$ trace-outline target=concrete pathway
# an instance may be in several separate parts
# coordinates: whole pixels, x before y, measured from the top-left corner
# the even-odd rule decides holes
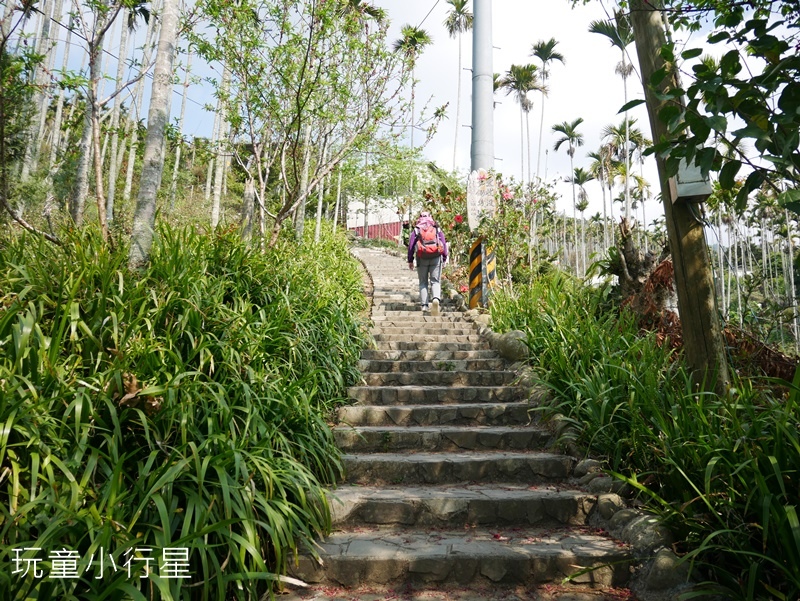
[[[334,431],[347,470],[346,481],[330,495],[334,532],[318,545],[319,561],[303,554],[289,574],[311,584],[310,588],[291,592],[288,598],[321,600],[436,599],[465,601],[532,599],[569,601],[627,598],[624,588],[630,573],[630,548],[588,525],[598,497],[580,489],[571,474],[576,460],[546,447],[552,435],[535,423],[526,389],[515,385],[515,375],[479,335],[475,326],[446,304],[436,318],[419,310],[416,272],[408,270],[404,259],[378,250],[361,248],[353,251],[364,264],[372,280],[374,348],[363,351],[361,366],[364,382],[348,391],[353,404],[340,410]]]

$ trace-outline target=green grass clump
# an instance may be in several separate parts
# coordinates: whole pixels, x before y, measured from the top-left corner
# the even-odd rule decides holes
[[[0,562],[12,569],[0,570],[1,599],[256,599],[268,591],[299,545],[331,527],[323,487],[339,478],[342,466],[324,417],[354,381],[365,331],[357,316],[366,308],[359,269],[343,237],[328,232],[319,244],[283,242],[266,253],[250,248],[231,233],[200,235],[189,231],[163,229],[146,270],[135,274],[126,269],[127,249],[108,250],[93,234],[75,235],[59,248],[26,235],[1,241],[0,262]],[[165,551],[186,554],[172,567],[188,571],[186,580],[164,578]],[[48,578],[52,572],[72,567],[52,555],[61,550],[78,561],[76,577]],[[44,576],[36,579],[33,567],[43,570]],[[141,579],[147,564],[154,572]]]
[[[571,435],[588,453],[605,458],[611,471],[638,489],[682,541],[682,550],[698,570],[696,576],[706,580],[705,590],[732,599],[776,599],[791,601],[800,598],[800,526],[797,513],[800,501],[800,375],[781,397],[764,386],[754,387],[753,382],[739,381],[727,396],[696,392],[678,357],[658,345],[654,335],[639,331],[634,315],[610,306],[606,288],[587,288],[562,273],[550,273],[512,295],[501,292],[493,297],[492,318],[496,330],[526,330],[530,354],[542,384],[552,390],[552,400],[542,411],[565,416],[573,427]]]

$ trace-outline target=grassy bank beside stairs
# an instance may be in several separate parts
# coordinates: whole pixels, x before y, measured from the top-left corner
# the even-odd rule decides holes
[[[323,487],[339,477],[341,466],[325,417],[357,377],[356,365],[366,332],[359,318],[366,306],[357,262],[349,254],[345,237],[327,232],[319,244],[286,242],[264,253],[245,244],[233,233],[204,234],[165,229],[160,232],[149,267],[139,274],[127,271],[127,248],[103,246],[92,233],[76,234],[60,248],[26,234],[0,239],[0,564],[0,599],[116,600],[129,599],[257,599],[269,589],[297,546],[330,526]]]

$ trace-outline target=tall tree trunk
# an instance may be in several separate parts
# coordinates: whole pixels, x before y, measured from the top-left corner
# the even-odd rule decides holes
[[[723,228],[722,211],[721,205],[717,210],[717,222],[718,230],[720,233],[720,240],[717,246],[717,257],[719,272],[717,279],[720,288],[719,293],[720,298],[725,299],[725,291],[726,287],[724,273],[725,275],[724,264],[724,250],[721,241]],[[723,316],[727,318],[727,313],[726,308],[723,303]]]
[[[85,110],[83,131],[78,149],[78,160],[70,207],[70,214],[77,229],[83,226],[85,206],[85,201],[89,191],[89,174],[91,159],[92,142],[91,144],[93,123],[91,102],[87,97]]]
[[[103,191],[104,189],[101,158],[101,144],[99,110],[99,86],[102,75],[100,60],[103,50],[105,36],[101,33],[94,41],[90,42],[89,59],[90,76],[88,102],[89,108],[88,112],[91,123],[91,131],[92,151],[94,155],[95,179],[95,192],[98,215],[103,241],[107,240],[108,233],[107,228],[105,199]]]
[[[461,82],[462,76],[461,72],[462,68],[462,36],[459,30],[458,37],[458,74],[457,81],[457,99],[455,121],[454,148],[453,155],[453,165],[452,169],[455,173],[456,167],[456,162],[457,154],[460,113]]]
[[[143,165],[137,202],[133,220],[129,261],[129,266],[135,270],[148,262],[154,233],[157,192],[161,182],[164,158],[163,153],[163,142],[166,126],[169,120],[172,92],[172,70],[177,38],[179,15],[179,0],[164,0],[161,16],[162,21],[154,73],[148,119],[148,128],[144,151]]]
[[[131,129],[131,134],[125,183],[123,191],[123,200],[126,204],[131,199],[134,173],[138,146],[139,126],[139,111],[141,110],[144,92],[145,78],[143,77],[137,82],[134,94],[134,103],[135,111],[131,111],[128,125]],[[154,43],[161,19],[150,18],[142,60],[141,70],[147,70],[150,65]],[[152,12],[157,12],[161,9],[159,0],[154,0],[152,4]]]
[[[249,240],[252,236],[252,230],[254,214],[255,192],[255,184],[252,177],[248,177],[245,184],[242,207],[242,212],[240,228],[242,239]]]
[[[570,176],[572,180],[571,189],[572,187],[573,213],[573,236],[575,251],[575,269],[576,275],[580,275],[579,271],[580,269],[577,246],[578,242],[577,215],[577,207],[574,177],[575,179],[575,172],[573,163],[574,151],[571,147],[569,154],[570,158]]]
[[[674,267],[686,362],[697,386],[707,390],[714,390],[720,394],[726,394],[730,382],[725,347],[723,341],[703,225],[695,219],[692,208],[685,204],[673,203],[663,158],[656,157],[666,221]],[[671,77],[664,78],[655,90],[650,84],[654,73],[665,67],[660,51],[666,40],[664,24],[659,11],[653,9],[653,4],[660,6],[659,1],[631,0],[631,20],[644,88],[653,140],[669,139],[669,133],[665,125],[657,117],[665,102],[663,94],[667,85],[678,85]]]
[[[219,136],[218,140],[215,166],[211,220],[211,228],[216,228],[220,220],[221,200],[226,159],[225,154],[227,150],[228,124],[224,114],[225,106],[221,104]],[[221,98],[226,97],[231,75],[230,71],[225,67],[223,71]]]
[[[530,128],[530,111],[525,111],[526,131],[527,157],[528,176],[526,181],[527,183],[523,189],[523,197],[527,199],[531,180],[532,182],[531,167],[531,151]]]
[[[122,102],[122,95],[118,93],[114,100],[111,118],[111,145],[109,167],[109,175],[106,210],[108,222],[113,224],[114,216],[114,205],[116,193],[118,171],[119,139],[119,125]],[[116,77],[116,87],[118,90],[122,83],[127,55],[127,49],[129,28],[127,27],[128,15],[128,10],[124,9],[121,14],[122,26],[120,37],[120,46]]]
[[[295,220],[295,228],[297,240],[302,244],[304,232],[305,216],[308,193],[308,186],[311,157],[311,142],[312,128],[310,122],[306,126],[304,137],[304,143],[303,164],[299,189],[299,193],[302,198],[296,209]]]
[[[60,87],[52,126],[52,138],[48,163],[48,170],[46,178],[46,185],[48,192],[52,191],[52,177],[55,170],[58,154],[61,144],[62,134],[63,112],[65,97],[65,89]],[[71,45],[72,27],[71,19],[67,30],[63,53],[61,71],[65,72],[68,65]]]
[[[204,191],[204,199],[207,203],[211,198],[215,160],[213,152],[219,139],[221,115],[222,111],[221,100],[218,100],[217,109],[215,113],[215,118],[210,145],[211,153],[207,167],[206,179]]]
[[[31,43],[32,49],[35,54],[49,54],[50,25],[53,7],[53,2],[45,0],[39,5],[38,20],[35,37]],[[39,152],[41,137],[37,135],[39,130],[38,121],[32,121],[27,132],[27,141],[21,168],[20,178],[23,182],[28,180],[30,174],[35,168],[36,158]],[[44,102],[46,96],[45,89],[48,79],[48,75],[46,65],[35,65],[33,71],[32,78],[34,85],[34,91],[32,101],[38,119],[46,119],[46,113],[42,113]],[[25,205],[21,202],[17,211],[22,214]]]
[[[524,140],[524,111],[520,103],[520,139],[521,161],[520,167],[521,173],[520,183],[524,188],[525,179],[524,175],[525,171]]]
[[[333,229],[335,230],[337,226],[339,214],[341,206],[342,178],[342,169],[340,168],[338,172],[337,185],[336,199],[333,220]],[[346,222],[345,224],[345,230],[346,228]]]
[[[319,243],[321,232],[322,212],[325,188],[325,178],[323,178],[319,185],[317,206],[316,215],[316,220],[314,242]],[[328,150],[327,144],[324,140],[320,152],[320,163],[323,164],[326,162],[326,157]]]
[[[785,209],[785,216],[787,228],[787,243],[789,283],[788,281],[789,296],[789,300],[793,313],[793,317],[792,321],[795,346],[795,352],[800,354],[800,315],[798,311],[795,282],[794,265],[794,252],[792,223],[788,209]]]
[[[602,157],[601,155],[600,166],[600,171],[601,181],[600,181],[603,203],[603,248],[604,252],[608,250],[609,246],[608,223],[606,200],[605,175],[605,167],[602,161]]]
[[[32,171],[38,169],[41,146],[46,126],[49,106],[52,100],[52,93],[49,80],[54,67],[56,50],[59,35],[50,33],[50,24],[44,29],[43,41],[45,45],[45,66],[42,70],[41,85],[42,92],[40,104],[38,109],[39,115],[39,121],[35,144],[32,147],[34,151],[31,164]],[[53,18],[60,21],[63,11],[63,0],[56,0],[52,14]]]
[[[543,75],[541,97],[542,95],[542,105],[540,115],[540,129],[538,145],[537,158],[537,180],[540,180],[540,170],[541,154],[543,133],[544,115],[544,103],[545,95],[544,88],[546,84],[547,77]],[[543,72],[544,74],[544,67]]]
[[[170,211],[174,211],[177,188],[177,181],[183,144],[182,131],[185,116],[186,104],[188,96],[189,78],[191,70],[191,63],[192,57],[191,48],[187,52],[187,62],[185,70],[185,76],[183,84],[183,92],[179,117],[177,125],[178,131],[178,141],[176,145],[176,151],[171,183],[170,196]]]
[[[6,0],[2,20],[2,38],[6,39],[9,37],[11,29],[13,13],[17,6],[16,2],[10,0]]]
[[[624,116],[625,122],[625,165],[626,167],[624,181],[625,213],[625,219],[630,222],[631,218],[631,204],[629,178],[630,170],[629,123],[628,113],[626,109]],[[624,104],[628,104],[627,81],[627,58],[625,49],[623,47],[622,52],[623,76],[624,98]]]

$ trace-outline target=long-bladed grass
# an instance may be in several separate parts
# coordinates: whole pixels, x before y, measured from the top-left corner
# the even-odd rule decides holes
[[[696,392],[678,357],[656,343],[656,336],[640,332],[632,315],[612,307],[605,288],[587,288],[561,273],[552,273],[511,295],[502,292],[493,297],[492,314],[496,330],[522,329],[527,332],[527,340],[540,381],[552,391],[552,402],[542,409],[549,414],[562,414],[574,427],[567,430],[587,452],[607,459],[609,469],[634,486],[682,540],[681,550],[698,569],[696,576],[707,581],[703,590],[734,599],[776,599],[791,601],[800,598],[800,526],[797,513],[800,502],[800,380],[778,389],[763,382],[738,381],[727,396]]]
[[[4,599],[257,599],[267,592],[299,546],[331,526],[323,488],[338,478],[342,468],[325,416],[357,376],[357,360],[366,334],[358,318],[365,306],[360,273],[343,237],[328,232],[318,245],[285,243],[263,255],[229,234],[201,235],[185,230],[162,230],[149,267],[137,275],[126,271],[126,249],[108,250],[91,234],[74,235],[61,249],[27,236],[3,239],[0,257],[0,563],[0,596]]]

